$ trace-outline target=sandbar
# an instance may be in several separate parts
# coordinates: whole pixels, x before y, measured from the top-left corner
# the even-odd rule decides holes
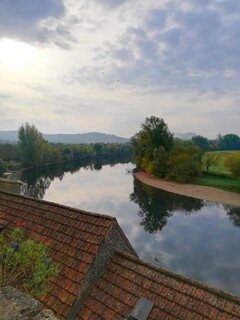
[[[144,172],[136,172],[134,175],[138,180],[147,185],[160,189],[170,192],[199,199],[222,203],[231,205],[236,206],[240,206],[240,194],[229,192],[219,189],[206,186],[197,185],[191,184],[183,184],[173,181],[169,181],[157,178],[150,175]]]

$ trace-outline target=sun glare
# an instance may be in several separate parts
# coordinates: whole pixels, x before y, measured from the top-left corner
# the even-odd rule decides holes
[[[36,55],[36,49],[33,47],[27,44],[20,42],[7,39],[3,39],[0,43],[0,68],[2,64],[4,66],[7,68],[14,69],[18,69],[23,68],[30,64],[35,59]]]

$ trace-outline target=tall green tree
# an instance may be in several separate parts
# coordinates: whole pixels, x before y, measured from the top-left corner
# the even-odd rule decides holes
[[[208,139],[200,135],[193,137],[192,140],[198,147],[204,151],[207,151],[209,148],[209,143]]]
[[[154,116],[145,119],[145,122],[141,125],[141,130],[132,138],[132,142],[134,146],[134,161],[137,165],[146,170],[149,171],[148,168],[153,168],[152,162],[157,160],[157,151],[161,146],[161,153],[168,151],[172,148],[173,144],[173,134],[169,130],[167,125],[164,120]]]
[[[237,135],[233,134],[227,134],[223,136],[221,142],[221,148],[224,150],[239,150],[240,148],[240,139]]]
[[[23,166],[27,167],[30,166],[36,166],[41,164],[43,158],[44,150],[46,147],[46,141],[44,140],[42,135],[37,129],[34,125],[30,125],[29,123],[24,123],[26,124],[21,125],[18,132],[18,144],[20,157],[22,162]]]

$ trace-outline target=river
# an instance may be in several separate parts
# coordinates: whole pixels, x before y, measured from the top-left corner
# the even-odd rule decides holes
[[[115,216],[133,246],[141,258],[159,266],[240,296],[240,257],[239,253],[240,243],[240,207],[229,206],[173,194],[144,185],[135,179],[129,172],[134,166],[129,162],[105,164],[99,161],[94,163],[87,163],[48,167],[48,168],[24,172],[20,178],[26,185],[20,190],[23,194],[91,211]]]

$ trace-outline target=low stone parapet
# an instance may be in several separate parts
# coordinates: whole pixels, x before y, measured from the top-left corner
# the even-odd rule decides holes
[[[43,305],[38,301],[24,293],[14,288],[10,287],[5,287],[0,290],[0,320],[30,320],[28,319],[36,320],[59,320],[53,315],[52,311],[43,309]]]

